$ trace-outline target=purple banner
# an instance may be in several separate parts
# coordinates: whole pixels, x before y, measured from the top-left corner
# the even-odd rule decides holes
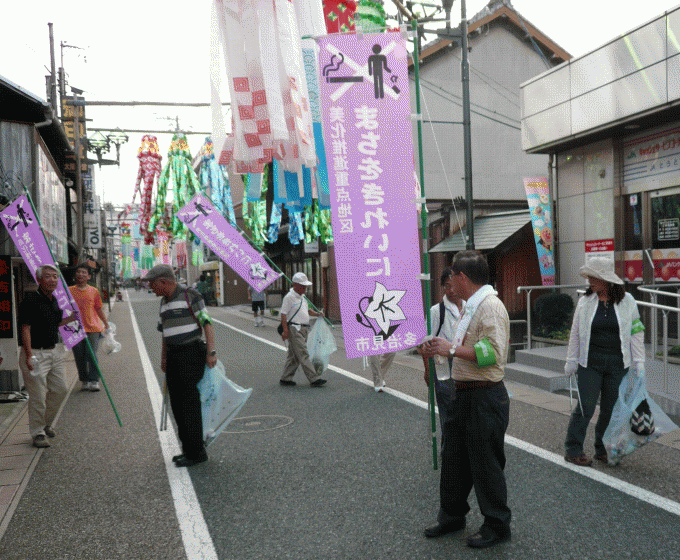
[[[330,186],[335,255],[343,333],[348,358],[399,351],[415,346],[426,335],[420,275],[420,249],[418,241],[417,213],[414,201],[415,189],[406,42],[399,33],[355,35],[331,35],[321,38],[319,61],[324,133]]]
[[[281,276],[275,271],[267,263],[262,254],[255,250],[240,234],[215,208],[209,198],[201,194],[196,194],[192,200],[177,213],[177,217],[183,222],[226,264],[238,274],[256,291],[261,291]]]
[[[0,217],[34,279],[36,279],[36,271],[41,265],[50,264],[59,269],[53,258],[45,237],[26,195],[22,195],[2,211]],[[69,349],[82,340],[85,335],[80,319],[59,328],[60,333],[65,346]],[[60,275],[60,284],[53,294],[62,310],[69,313],[78,311],[77,305],[73,299],[64,281],[63,276]]]

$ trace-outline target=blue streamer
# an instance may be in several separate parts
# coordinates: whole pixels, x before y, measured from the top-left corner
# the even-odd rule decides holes
[[[304,206],[312,206],[312,189],[311,174],[311,170],[305,166],[302,167],[303,181],[303,186],[304,194],[301,200],[301,204]]]
[[[321,209],[330,209],[330,195],[329,182],[326,157],[322,129],[322,124],[319,122],[313,122],[313,132],[315,140],[315,146],[318,162],[316,170],[317,188],[317,192],[319,203]]]
[[[279,234],[283,205],[282,203],[278,204],[273,204],[271,213],[270,220],[267,237],[267,241],[272,244],[276,242],[278,238]]]
[[[302,206],[300,201],[298,181],[297,173],[284,171],[287,200],[286,201],[286,207],[293,210],[301,210]]]
[[[285,179],[283,179],[282,170],[281,166],[277,160],[274,157],[272,161],[273,167],[273,200],[274,204],[286,203]]]

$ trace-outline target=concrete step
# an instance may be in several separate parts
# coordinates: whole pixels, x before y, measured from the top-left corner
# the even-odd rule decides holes
[[[549,370],[554,372],[563,373],[566,359],[566,346],[556,346],[556,347],[532,349],[533,350],[517,350],[515,353],[515,362],[518,364]]]
[[[505,370],[505,378],[511,381],[538,388],[551,392],[555,392],[559,390],[564,390],[569,388],[569,377],[564,375],[564,373],[527,365],[515,362],[507,364]]]

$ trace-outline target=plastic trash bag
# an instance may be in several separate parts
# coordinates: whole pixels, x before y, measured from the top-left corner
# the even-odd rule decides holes
[[[121,350],[122,346],[120,343],[115,340],[114,336],[116,332],[116,327],[114,323],[109,322],[109,328],[102,333],[103,341],[102,339],[101,345],[103,349],[106,354],[110,354],[118,352]]]
[[[622,458],[644,445],[659,438],[663,435],[678,428],[656,403],[649,396],[646,389],[646,379],[644,375],[638,376],[632,367],[622,380],[619,389],[619,397],[614,407],[609,425],[603,437],[603,442],[607,451],[609,465],[617,465]],[[652,434],[646,435],[639,435],[631,430],[631,417],[638,406],[645,398],[648,402],[654,422],[654,430]]]
[[[323,318],[318,318],[309,332],[307,342],[307,346],[310,359],[319,375],[323,374],[328,367],[329,359],[330,355],[338,349],[332,331]]]
[[[197,385],[200,393],[204,439],[205,445],[209,445],[226,427],[236,416],[251,394],[253,389],[245,389],[234,383],[226,377],[223,363],[219,359],[213,369],[206,366],[204,376]]]

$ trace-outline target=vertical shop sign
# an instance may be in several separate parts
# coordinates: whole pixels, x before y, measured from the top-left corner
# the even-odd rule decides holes
[[[0,256],[0,339],[5,338],[14,338],[14,327],[12,303],[12,292],[13,286],[11,268],[11,257],[6,255]]]
[[[325,143],[328,167],[336,265],[342,324],[348,358],[393,352],[416,346],[426,334],[421,287],[417,216],[414,198],[413,149],[406,42],[400,33],[354,35],[329,35],[320,39],[319,67]]]
[[[548,182],[547,177],[525,178],[524,184],[532,221],[539,264],[543,286],[553,286],[555,281],[554,247],[552,223],[552,213]]]
[[[102,249],[101,230],[101,218],[97,200],[95,195],[94,182],[91,173],[82,174],[83,184],[83,218],[85,230],[85,246],[92,249]]]

